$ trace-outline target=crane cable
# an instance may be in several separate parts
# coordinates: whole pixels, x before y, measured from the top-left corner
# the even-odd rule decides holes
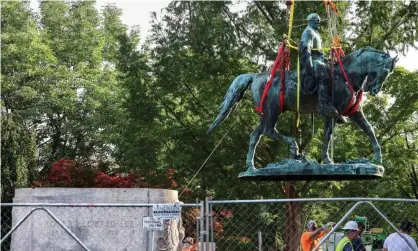
[[[194,179],[203,167],[204,166],[215,151],[222,142],[223,140],[229,132],[233,127],[238,120],[238,119],[233,122],[233,123],[227,131],[223,136],[215,147],[203,163],[195,174],[182,191],[179,196],[179,199],[184,192],[189,186]]]

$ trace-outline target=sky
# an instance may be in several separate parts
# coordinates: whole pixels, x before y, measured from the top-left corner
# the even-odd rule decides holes
[[[151,20],[150,13],[154,11],[159,15],[161,10],[162,9],[167,6],[170,1],[166,0],[96,0],[96,7],[100,10],[102,6],[112,3],[118,7],[122,9],[123,14],[121,18],[122,22],[128,26],[139,25],[141,32],[141,41],[145,41],[146,36],[148,31],[151,27],[149,23]],[[398,55],[400,59],[397,65],[402,66],[411,71],[418,71],[418,50],[413,49],[409,51],[408,55],[406,57],[401,54]],[[38,12],[38,0],[30,0],[32,9]],[[394,53],[391,53],[391,56],[394,56]]]

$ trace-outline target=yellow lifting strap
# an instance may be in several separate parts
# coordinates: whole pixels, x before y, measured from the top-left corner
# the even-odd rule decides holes
[[[289,43],[291,42],[287,41],[287,47],[292,48],[290,49],[295,49],[297,52],[298,48],[298,47],[295,46]],[[331,48],[326,48],[316,49],[312,48],[311,50],[318,51],[318,50],[327,51],[331,50]],[[341,46],[332,46],[332,48],[341,48]],[[333,38],[337,41],[340,41],[338,40],[339,38],[337,37],[335,38]]]
[[[292,28],[293,28],[294,6],[294,0],[290,0],[288,4],[290,4],[290,10],[289,19],[288,32],[288,36],[286,37],[291,38]]]
[[[297,52],[298,48],[297,47],[290,44],[290,41],[296,42],[291,39],[292,30],[293,26],[294,12],[294,7],[295,3],[294,0],[288,0],[286,4],[290,5],[289,21],[288,26],[288,33],[286,41],[286,45],[288,48],[295,49]],[[300,72],[299,57],[296,58],[298,58],[297,63],[297,86],[296,90],[297,102],[297,109],[295,114],[296,118],[296,128],[298,128],[300,123],[300,111],[299,107],[300,101]]]

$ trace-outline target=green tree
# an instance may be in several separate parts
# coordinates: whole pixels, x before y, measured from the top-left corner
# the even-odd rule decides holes
[[[160,125],[156,120],[158,113],[156,101],[151,90],[155,87],[150,76],[150,69],[147,64],[148,59],[147,55],[138,51],[137,49],[139,42],[139,29],[133,28],[129,34],[121,34],[118,38],[119,47],[116,66],[119,72],[118,77],[123,93],[123,99],[122,106],[125,112],[125,116],[120,125],[120,138],[116,144],[117,148],[115,155],[120,166],[125,170],[134,170],[138,172],[143,176],[149,177],[151,172],[158,168],[159,149],[163,143],[160,137],[159,132]]]
[[[174,2],[166,9],[167,14],[162,17],[162,22],[154,22],[150,38],[150,42],[153,47],[151,53],[153,73],[156,79],[155,95],[159,100],[159,107],[161,122],[164,126],[164,138],[166,142],[162,154],[161,166],[166,169],[173,168],[177,171],[176,175],[183,189],[198,170],[200,166],[216,145],[224,130],[213,136],[206,136],[207,128],[214,116],[226,88],[237,74],[257,70],[241,53],[238,47],[233,27],[230,23],[225,10],[231,4],[226,2]],[[212,192],[221,193],[226,197],[232,192],[227,189],[217,189],[212,186],[215,182],[221,187],[225,188],[233,183],[234,175],[242,167],[235,161],[240,161],[246,152],[245,133],[236,130],[229,133],[228,138],[217,152],[200,172],[198,178],[190,185],[194,196],[214,195]],[[243,128],[253,118],[247,117],[238,122]],[[237,141],[232,139],[241,139]]]
[[[2,136],[2,201],[9,201],[13,198],[15,186],[23,187],[33,180],[35,165],[36,140],[34,136],[36,126],[34,122],[37,118],[37,106],[42,98],[43,79],[49,74],[47,68],[56,62],[56,60],[47,46],[42,42],[36,27],[36,23],[27,2],[6,1],[1,3],[2,13],[2,49],[1,68],[2,90],[1,94],[2,100],[1,106]]]
[[[112,27],[120,27],[120,10],[108,5],[103,11],[102,19],[95,7],[95,3],[91,1],[63,2],[41,2],[41,25],[43,38],[52,50],[58,61],[54,68],[54,72],[49,75],[46,92],[48,96],[43,104],[42,111],[45,119],[41,121],[43,125],[39,134],[45,142],[42,153],[42,164],[44,173],[49,171],[50,163],[62,157],[67,157],[93,165],[112,162],[110,157],[113,151],[111,143],[115,136],[113,132],[121,112],[120,103],[120,89],[116,77],[114,57],[117,49],[113,48],[115,34],[111,33]],[[112,12],[117,15],[112,19]]]
[[[2,114],[1,127],[1,141],[2,145],[1,152],[2,156],[1,181],[1,202],[12,202],[14,195],[14,188],[26,187],[31,180],[33,180],[33,175],[35,174],[36,160],[36,140],[33,128],[28,127],[24,120],[16,114],[3,112]]]
[[[418,10],[418,3],[415,1],[375,1],[367,2],[362,0],[352,4],[355,17],[347,24],[351,32],[348,41],[351,42],[353,47],[359,48],[367,45],[382,50],[387,50],[399,52],[406,54],[411,47],[417,49],[418,36],[416,29],[418,22],[418,18],[416,14]]]

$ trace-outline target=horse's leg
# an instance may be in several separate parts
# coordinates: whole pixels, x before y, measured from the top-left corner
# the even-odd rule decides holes
[[[330,164],[334,162],[330,159],[328,152],[330,139],[332,135],[333,130],[333,126],[332,119],[333,118],[325,117],[324,122],[324,134],[322,151],[321,156],[322,159],[324,164]]]
[[[361,130],[368,136],[373,148],[374,152],[374,160],[378,162],[378,163],[382,163],[382,159],[381,148],[377,140],[373,129],[364,115],[363,111],[357,111],[349,118],[354,121]]]
[[[265,115],[266,121],[266,125],[264,133],[266,135],[273,139],[280,141],[289,145],[290,149],[290,158],[292,159],[299,158],[303,158],[303,157],[299,152],[299,148],[297,144],[296,140],[294,137],[288,136],[281,134],[277,131],[275,127],[279,117],[279,113],[274,110],[273,112],[269,113],[267,112]]]
[[[251,171],[255,170],[254,161],[254,157],[256,148],[263,133],[265,125],[264,120],[265,119],[261,118],[259,123],[257,127],[255,129],[250,135],[249,148],[247,155],[246,165],[248,169],[247,171]]]

